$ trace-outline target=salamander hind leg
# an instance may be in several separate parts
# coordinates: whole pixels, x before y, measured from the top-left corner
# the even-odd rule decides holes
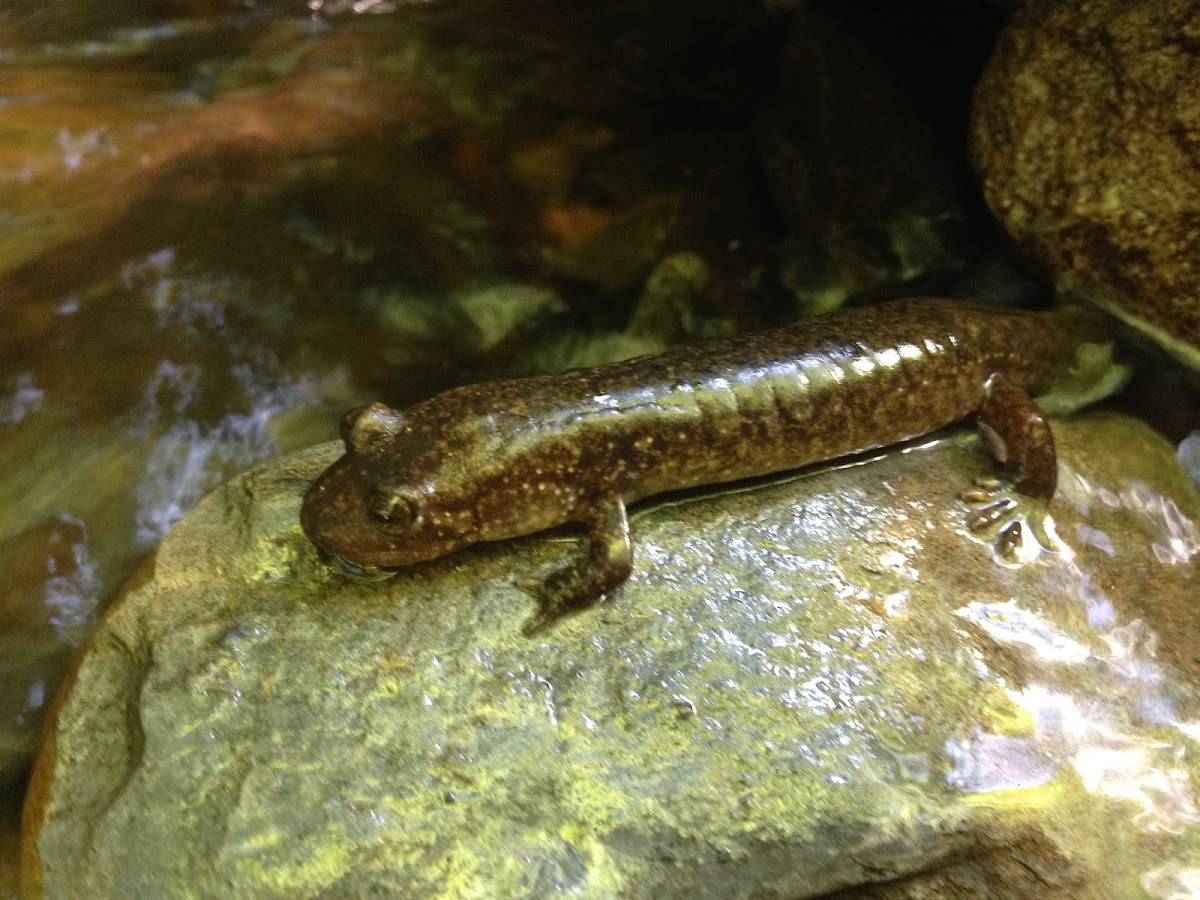
[[[553,571],[542,580],[531,579],[519,583],[519,587],[534,595],[542,604],[542,610],[527,622],[523,629],[526,634],[534,634],[550,626],[563,614],[584,608],[602,599],[605,594],[625,581],[632,570],[633,556],[629,525],[624,503],[620,498],[615,498],[597,506],[582,523],[587,530],[584,538],[586,552],[568,564]]]
[[[1047,508],[1057,484],[1057,462],[1053,438],[1049,423],[1024,389],[1000,376],[994,376],[988,383],[984,401],[978,413],[978,429],[994,457],[1016,477],[1012,483],[990,478],[977,480],[975,486],[961,495],[970,510],[966,524],[973,535],[993,546],[997,559],[1005,564],[1018,565],[1036,557],[1040,549],[1053,549],[1055,542],[1050,534]]]

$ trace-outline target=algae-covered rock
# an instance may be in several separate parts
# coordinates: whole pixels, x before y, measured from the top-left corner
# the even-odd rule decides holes
[[[973,152],[989,205],[1018,244],[1048,269],[1062,288],[1082,293],[1139,329],[1193,369],[1200,369],[1200,57],[1200,3],[1195,0],[1150,0],[1133,4],[1119,0],[1035,0],[1023,6],[1003,32],[976,91],[973,127]]]
[[[957,492],[991,463],[966,432],[901,452],[735,491],[650,504],[635,514],[636,572],[608,603],[567,618],[534,640],[520,632],[535,603],[512,585],[576,550],[553,535],[477,547],[372,584],[346,581],[323,566],[296,523],[302,492],[341,449],[331,443],[258,467],[207,498],[162,543],[153,575],[115,605],[82,658],[39,759],[26,814],[24,890],[49,896],[458,897],[810,897],[870,884],[880,897],[946,896],[937,885],[979,885],[978,897],[1168,897],[1200,863],[1196,801],[1197,565],[1200,498],[1164,440],[1132,420],[1098,413],[1055,426],[1064,470],[1052,515],[1060,544],[1020,568],[997,567],[987,546],[967,536]]]

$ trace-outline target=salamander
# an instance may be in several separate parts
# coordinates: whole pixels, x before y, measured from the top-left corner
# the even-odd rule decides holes
[[[1037,500],[1048,500],[1055,490],[1056,462],[1050,427],[1031,399],[1078,372],[1082,345],[1097,338],[1092,315],[1080,307],[1040,313],[982,306],[944,298],[918,298],[843,311],[769,330],[600,366],[450,389],[401,411],[376,403],[349,411],[340,424],[346,452],[311,485],[300,510],[303,530],[318,548],[358,573],[378,573],[445,556],[477,542],[504,540],[571,523],[584,530],[582,553],[541,580],[521,584],[542,601],[542,612],[526,629],[537,629],[568,609],[586,606],[620,585],[632,573],[633,551],[626,506],[650,495],[776,473],[915,438],[975,413],[999,460],[1017,472],[1014,489]]]

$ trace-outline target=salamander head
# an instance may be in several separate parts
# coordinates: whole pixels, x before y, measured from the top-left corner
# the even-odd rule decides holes
[[[317,547],[343,564],[343,568],[353,573],[370,575],[442,556],[476,542],[476,505],[469,479],[455,478],[462,456],[446,443],[436,428],[412,423],[402,414],[378,403],[349,411],[340,423],[346,453],[318,478],[305,496],[300,515],[303,531]]]

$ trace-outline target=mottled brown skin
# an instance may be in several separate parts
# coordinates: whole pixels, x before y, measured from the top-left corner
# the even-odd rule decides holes
[[[400,412],[377,403],[349,412],[341,423],[347,452],[316,481],[304,500],[300,522],[315,545],[358,571],[375,572],[435,559],[476,542],[502,540],[573,522],[586,530],[586,552],[544,580],[525,584],[545,605],[538,627],[563,610],[589,604],[627,579],[634,562],[625,505],[653,494],[780,472],[917,437],[978,412],[1001,460],[1021,473],[1016,489],[1047,500],[1055,488],[1055,457],[1049,429],[1029,398],[1071,374],[1082,335],[1076,312],[1038,313],[983,307],[946,299],[922,298],[841,312],[772,330],[593,368],[451,389]]]

